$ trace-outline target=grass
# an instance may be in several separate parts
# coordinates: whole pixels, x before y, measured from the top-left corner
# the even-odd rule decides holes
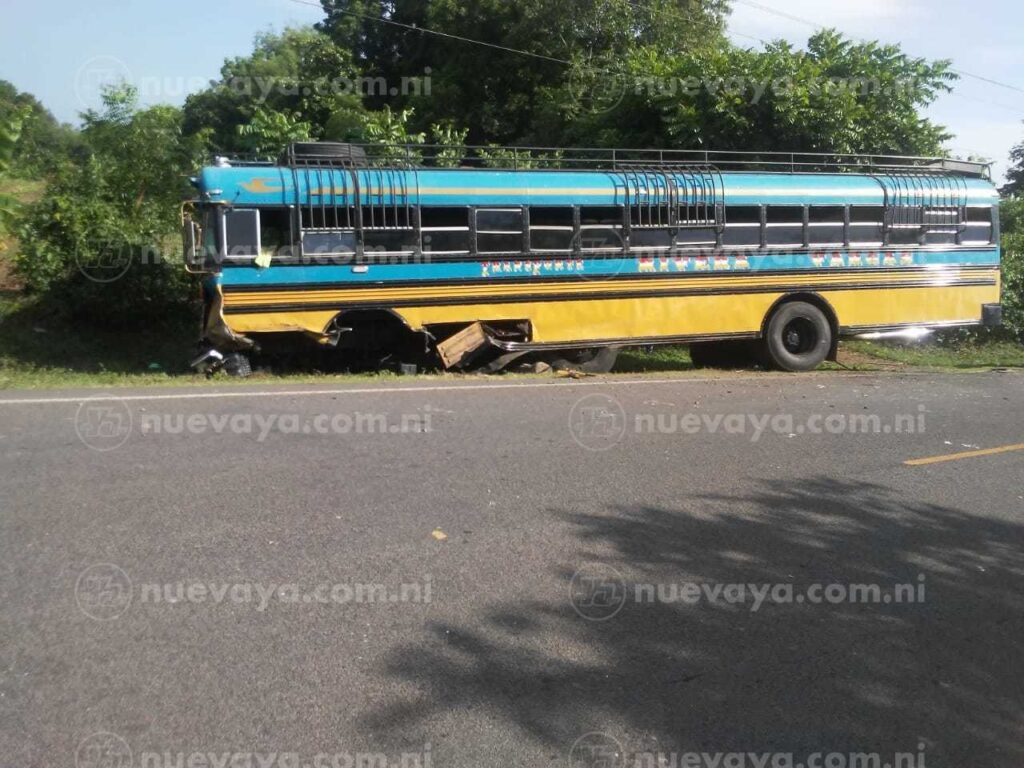
[[[2,194],[9,196],[24,204],[34,202],[40,199],[45,188],[45,182],[38,179],[25,179],[5,177],[2,181]]]
[[[187,373],[183,360],[187,361],[188,349],[158,334],[118,331],[88,331],[68,325],[12,292],[0,294],[0,389],[120,385],[165,384]]]
[[[646,373],[679,371],[693,368],[687,347],[683,346],[654,346],[656,347],[626,349],[621,352],[616,363],[615,372],[626,373]]]
[[[0,389],[31,389],[177,385],[205,385],[206,377],[194,374],[187,364],[194,351],[195,326],[187,321],[160,329],[98,330],[73,326],[14,291],[0,292]],[[838,364],[827,363],[825,369],[883,370],[940,369],[972,370],[999,367],[1024,367],[1024,346],[1007,342],[949,345],[923,343],[911,345],[857,341],[842,342]],[[685,346],[623,349],[614,372],[629,374],[660,374],[694,370]],[[308,366],[301,370],[257,373],[244,382],[253,384],[281,382],[325,384],[393,378],[393,373],[353,374],[322,373]],[[216,380],[243,383],[220,375]],[[459,374],[439,374],[449,379]]]
[[[980,343],[939,344],[933,341],[913,344],[880,343],[854,340],[845,343],[845,349],[860,356],[866,356],[876,360],[895,363],[918,368],[941,368],[970,369],[1024,367],[1024,345],[1006,341],[991,341]]]
[[[187,322],[158,329],[102,330],[74,326],[56,315],[47,312],[37,303],[10,291],[0,291],[0,389],[86,388],[203,385],[208,381],[205,376],[195,374],[188,365],[195,352],[197,325]],[[310,368],[279,373],[258,371],[248,379],[230,379],[220,374],[216,381],[252,384],[280,382],[305,383],[345,382],[392,378],[396,375],[386,371],[368,374],[323,373]]]

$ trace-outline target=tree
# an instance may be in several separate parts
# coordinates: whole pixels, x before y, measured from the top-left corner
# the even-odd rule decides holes
[[[28,115],[28,108],[13,112],[0,118],[0,175],[8,172],[14,155],[14,151],[21,134],[23,125]]]
[[[1014,334],[1019,340],[1024,341],[1024,198],[1015,197],[1001,201],[1000,209],[1002,260],[1001,268],[1002,276],[1002,299],[1004,328]]]
[[[336,45],[327,35],[310,28],[286,30],[280,34],[267,34],[257,37],[253,54],[226,61],[221,70],[221,77],[206,90],[188,97],[184,107],[184,130],[189,135],[208,129],[213,150],[223,153],[252,150],[252,137],[276,124],[281,128],[290,119],[294,125],[309,123],[309,138],[346,140],[361,126],[364,113],[361,92],[364,82],[349,53]],[[255,120],[255,131],[238,131]]]
[[[166,321],[169,313],[188,302],[187,280],[181,265],[169,257],[180,251],[178,207],[187,193],[186,178],[200,164],[205,151],[203,135],[185,137],[181,129],[182,113],[176,108],[162,105],[139,110],[135,90],[127,84],[108,88],[103,95],[103,110],[83,113],[82,140],[85,152],[56,168],[41,200],[25,207],[18,218],[17,231],[21,245],[14,264],[29,291],[49,296],[56,305],[79,320],[95,324],[140,324]],[[124,260],[124,273],[93,269],[107,266],[112,258]],[[109,276],[118,278],[114,288],[101,281]]]
[[[955,78],[946,61],[931,62],[906,56],[895,46],[850,42],[831,30],[811,36],[806,50],[799,50],[784,42],[770,43],[763,52],[728,46],[669,56],[649,47],[637,51],[624,61],[619,74],[591,73],[591,88],[599,77],[613,78],[610,97],[586,99],[570,89],[549,91],[545,110],[551,132],[560,131],[564,143],[584,145],[842,153],[941,154],[949,133],[921,116],[919,111],[948,89]]]
[[[28,115],[29,110],[24,106],[21,110],[12,112],[0,118],[0,181],[8,174],[17,144],[21,134],[23,125]],[[9,219],[16,210],[16,201],[0,192],[0,235],[5,231]]]
[[[521,0],[513,3],[501,0],[322,0],[327,17],[321,26],[341,47],[351,50],[366,75],[382,79],[389,89],[366,102],[370,108],[415,106],[418,118],[417,131],[448,120],[467,127],[471,144],[549,141],[535,118],[546,88],[568,84],[571,72],[562,61],[576,59],[618,63],[637,47],[650,46],[668,55],[721,44],[727,5],[721,0]],[[489,43],[490,47],[416,31],[407,27],[422,27]],[[428,78],[429,88],[409,88],[416,78]],[[524,51],[527,55],[502,48]]]
[[[292,142],[311,140],[312,124],[307,121],[302,121],[297,113],[283,112],[274,112],[261,105],[257,110],[249,123],[237,126],[237,130],[241,140],[242,147],[258,156],[273,158],[277,156]]]
[[[1010,156],[1011,166],[1006,175],[1006,183],[1000,190],[1001,194],[1005,196],[1016,196],[1024,192],[1024,142],[1022,142],[1011,149]]]
[[[18,120],[20,127],[16,141],[10,149],[9,170],[22,176],[32,176],[51,171],[76,145],[76,134],[70,126],[59,124],[52,114],[31,94],[20,91],[8,81],[0,80],[0,123],[8,124],[12,120]]]

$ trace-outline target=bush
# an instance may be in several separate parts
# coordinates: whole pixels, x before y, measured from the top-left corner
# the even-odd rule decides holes
[[[202,160],[202,137],[182,138],[180,111],[169,106],[137,110],[134,90],[123,86],[106,91],[104,113],[85,113],[82,137],[88,151],[82,157],[68,158],[53,172],[41,201],[25,206],[17,217],[16,229],[21,245],[14,267],[29,292],[40,294],[47,305],[77,322],[103,327],[138,327],[139,323],[158,324],[189,309],[194,292],[181,264],[178,208],[186,190],[184,179]]]
[[[1003,201],[1000,207],[1000,216],[1002,228],[1002,296],[1004,329],[1019,340],[1024,341],[1024,198],[1015,198]]]

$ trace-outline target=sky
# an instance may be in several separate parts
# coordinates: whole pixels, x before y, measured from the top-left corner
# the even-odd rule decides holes
[[[978,156],[995,161],[992,174],[1000,180],[1007,169],[1010,149],[1024,140],[1024,3],[1016,0],[846,0],[734,0],[729,32],[735,44],[757,48],[762,44],[757,41],[781,38],[803,46],[816,27],[830,25],[854,40],[877,40],[900,45],[906,54],[927,59],[951,59],[955,69],[1010,85],[1013,89],[987,83],[974,77],[962,76],[950,94],[942,96],[926,113],[956,136],[947,144],[958,157]],[[764,6],[777,13],[766,12]]]
[[[144,103],[181,103],[188,93],[199,89],[217,75],[225,58],[249,54],[255,35],[293,25],[314,23],[323,17],[318,3],[305,4],[291,0],[177,0],[171,3],[148,0],[0,0],[0,77],[37,96],[60,120],[74,123],[82,110],[98,106],[99,84],[119,75],[139,86]],[[729,33],[738,45],[759,48],[762,40],[782,38],[802,46],[817,25],[832,26],[854,39],[872,39],[901,44],[906,53],[927,58],[952,58],[956,69],[1013,86],[1004,88],[972,77],[962,77],[952,94],[942,97],[927,114],[956,135],[948,146],[959,156],[975,155],[994,160],[997,179],[1006,171],[1009,149],[1024,138],[1024,2],[1013,0],[735,0]]]

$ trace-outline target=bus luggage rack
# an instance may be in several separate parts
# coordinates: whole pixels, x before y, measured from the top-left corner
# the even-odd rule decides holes
[[[912,172],[880,174],[875,176],[885,191],[886,229],[919,230],[923,233],[940,233],[958,234],[966,228],[966,212],[968,191],[965,179],[956,175],[941,175]]]
[[[615,171],[619,179],[616,186],[621,187],[623,203],[630,212],[631,226],[642,228],[680,227],[687,228],[718,228],[724,224],[724,183],[720,171],[714,166],[695,163],[667,163],[653,166],[622,162]]]
[[[310,142],[290,145],[282,162],[291,169],[295,202],[299,208],[301,225],[304,230],[363,229],[408,231],[415,228],[414,199],[419,199],[418,178],[413,174],[414,190],[410,191],[408,175],[393,164],[376,166],[368,164],[365,152],[357,145]],[[307,190],[308,201],[303,205],[299,199],[299,189]],[[336,173],[337,168],[348,172],[341,174]],[[366,185],[361,184],[361,176],[365,177]],[[356,169],[367,169],[362,175]]]
[[[906,173],[990,178],[990,164],[937,157],[885,155],[656,149],[636,149],[470,146],[435,144],[350,144],[327,142],[306,142],[291,145],[280,160],[280,164],[291,167],[332,167],[355,168],[378,167],[416,168],[488,168],[514,170],[589,170],[626,171],[638,168],[680,170],[689,166],[711,166],[720,171],[743,171],[773,173]]]

